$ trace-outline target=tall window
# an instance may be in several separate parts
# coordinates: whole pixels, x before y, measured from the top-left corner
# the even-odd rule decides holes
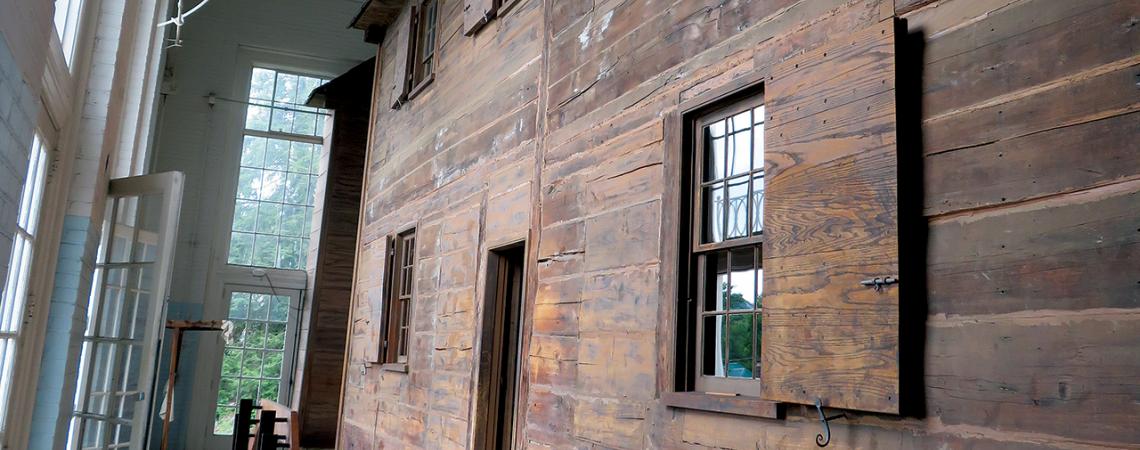
[[[17,216],[17,227],[13,237],[13,243],[2,291],[0,295],[0,427],[6,426],[19,335],[21,330],[27,298],[30,270],[33,259],[33,251],[46,178],[47,153],[41,139],[37,135],[33,140],[33,146],[25,180],[21,194]]]
[[[412,97],[433,80],[434,73],[434,62],[436,51],[437,21],[437,0],[426,0],[413,10],[409,56],[409,66],[406,89]]]
[[[63,52],[65,60],[69,66],[72,64],[76,44],[78,40],[78,35],[81,12],[84,4],[84,0],[56,0],[55,5],[54,24],[56,32],[62,45]]]
[[[303,106],[311,91],[328,80],[263,68],[254,68],[251,81],[231,234],[228,263],[234,265],[301,270],[305,269],[313,211],[314,196],[327,111]]]
[[[284,375],[290,373],[289,364],[292,360],[294,346],[292,337],[296,335],[294,304],[298,297],[296,291],[268,291],[264,292],[233,290],[229,292],[230,308],[228,318],[234,325],[232,334],[225,347],[215,410],[214,433],[220,435],[232,434],[238,403],[242,399],[266,399],[281,403],[288,395],[288,388]]]
[[[696,239],[691,249],[692,297],[697,301],[696,346],[697,357],[693,368],[696,390],[755,395],[759,393],[762,292],[762,249],[764,184],[763,133],[764,108],[761,97],[756,96],[723,107],[696,119],[693,136],[697,136],[694,157],[693,195],[695,208],[692,222]]]
[[[415,246],[415,230],[411,229],[389,239],[387,288],[388,294],[382,314],[386,329],[384,341],[382,345],[383,361],[387,363],[403,364],[407,362],[410,318],[414,288]]]

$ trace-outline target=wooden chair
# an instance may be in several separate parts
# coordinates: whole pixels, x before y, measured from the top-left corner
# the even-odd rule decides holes
[[[254,406],[252,400],[242,399],[240,405],[235,422],[233,450],[276,450],[281,449],[300,450],[299,425],[297,412],[282,404],[268,400],[261,400],[258,406]],[[250,420],[249,417],[253,410],[260,410],[258,419]],[[273,423],[272,427],[262,427],[268,423]],[[249,433],[251,426],[253,432]]]

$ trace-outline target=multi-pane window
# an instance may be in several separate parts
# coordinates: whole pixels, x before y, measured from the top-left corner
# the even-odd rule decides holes
[[[327,111],[303,106],[313,89],[325,83],[325,79],[254,67],[251,82],[231,234],[228,263],[235,265],[301,270],[305,270],[315,193]]]
[[[691,250],[693,298],[697,301],[695,329],[697,357],[693,369],[696,390],[750,394],[758,393],[760,355],[762,298],[762,249],[764,182],[763,134],[764,110],[761,97],[751,97],[711,112],[695,120],[694,183],[693,195],[695,208],[692,222],[695,239]]]
[[[426,0],[416,8],[412,20],[412,32],[410,42],[411,48],[409,52],[409,66],[407,88],[412,96],[424,87],[430,81],[434,72],[434,60],[436,52],[437,20],[437,0]]]
[[[383,360],[388,363],[403,363],[407,361],[410,317],[414,288],[415,244],[415,229],[398,234],[389,240],[388,269],[389,267],[388,288],[389,295],[384,308],[386,330],[385,339],[383,344],[384,356]]]
[[[28,288],[33,252],[46,177],[47,152],[42,141],[37,135],[33,140],[33,146],[23,187],[19,201],[19,208],[17,214],[17,226],[14,234],[8,266],[0,297],[0,428],[7,424],[7,415],[14,373],[17,347],[27,300]]]
[[[214,433],[220,435],[232,434],[239,400],[244,399],[280,401],[284,392],[282,375],[286,372],[292,346],[289,337],[292,332],[290,312],[292,299],[291,295],[275,295],[266,293],[233,291],[230,295],[230,307],[228,319],[234,326],[224,351],[215,410]]]

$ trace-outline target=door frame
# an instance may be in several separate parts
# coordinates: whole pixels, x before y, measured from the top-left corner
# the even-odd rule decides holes
[[[304,305],[305,289],[287,286],[277,286],[269,287],[242,281],[223,283],[220,305],[224,307],[226,317],[219,320],[227,320],[232,292],[243,292],[274,295],[286,295],[291,299],[286,328],[286,339],[281,372],[283,377],[276,402],[292,407],[292,398],[294,383],[296,377],[294,371],[299,353],[301,330],[301,312]],[[196,370],[195,392],[203,392],[211,395],[196,398],[210,400],[195,402],[208,407],[208,417],[195,417],[193,423],[201,423],[194,428],[202,430],[200,438],[204,448],[227,448],[232,441],[232,435],[215,435],[213,431],[217,396],[220,386],[221,368],[225,347],[223,338],[219,335],[214,338],[215,351],[206,350],[210,344],[204,341],[199,356],[200,366],[210,370],[206,379],[201,379],[202,369]]]
[[[478,336],[476,353],[478,357],[475,367],[475,381],[476,385],[473,408],[475,420],[471,437],[474,448],[491,448],[497,442],[499,448],[517,448],[515,437],[520,429],[523,408],[522,375],[526,358],[523,354],[526,326],[527,303],[528,247],[525,239],[488,249],[487,254],[483,301],[479,312]],[[504,270],[512,268],[512,257],[517,257],[518,279],[515,319],[515,326],[513,392],[510,399],[511,417],[492,420],[504,405],[491,396],[499,392],[490,384],[504,370],[503,362],[484,350],[484,345],[495,342],[495,332],[505,330],[510,324],[509,318],[503,318],[502,328],[494,326],[500,323],[497,318],[490,316],[500,309],[501,302],[510,300],[510,280]],[[505,420],[510,422],[510,432],[500,436],[496,435]]]

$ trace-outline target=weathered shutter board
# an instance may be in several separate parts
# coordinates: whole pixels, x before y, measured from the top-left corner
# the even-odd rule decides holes
[[[403,21],[396,29],[392,30],[395,34],[393,58],[388,63],[393,67],[392,80],[389,85],[389,91],[391,95],[391,105],[392,109],[398,109],[406,99],[410,89],[409,80],[411,51],[411,44],[414,39],[412,35],[415,30],[414,24],[418,16],[418,10],[417,6],[412,6],[409,11],[407,20]]]
[[[469,36],[473,35],[489,22],[493,18],[497,12],[496,0],[464,0],[463,19],[463,31],[464,35]]]
[[[898,414],[899,369],[898,352],[898,286],[887,286],[882,291],[859,284],[862,280],[898,274],[897,187],[894,17],[862,30],[838,37],[820,47],[775,66],[765,86],[767,120],[762,363],[763,398],[770,400],[812,405],[818,397],[829,407]]]

